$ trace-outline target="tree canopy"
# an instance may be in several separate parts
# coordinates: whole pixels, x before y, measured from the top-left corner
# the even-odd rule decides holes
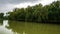
[[[9,14],[8,18],[12,20],[27,21],[31,21],[38,22],[54,22],[52,23],[56,22],[60,22],[60,1],[55,1],[49,5],[43,6],[41,5],[43,4],[39,4],[34,6],[29,6],[26,8],[16,8],[12,11],[14,12],[10,12],[7,14]]]
[[[4,13],[0,13],[0,20],[3,19],[4,15]]]

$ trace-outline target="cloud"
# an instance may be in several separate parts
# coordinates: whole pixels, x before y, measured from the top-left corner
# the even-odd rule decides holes
[[[19,8],[26,7],[29,5],[31,6],[41,3],[44,5],[51,3],[56,0],[0,0],[0,12],[6,13],[7,12],[15,8],[15,7],[19,7],[17,8],[21,7]]]
[[[1,12],[5,13],[12,10],[15,6],[16,5],[10,4],[4,4],[6,5],[0,4],[0,14]]]
[[[47,5],[55,1],[58,1],[56,0],[44,0],[40,2],[41,4],[46,5]]]
[[[0,4],[8,4],[6,3],[11,4],[17,4],[27,2],[35,2],[39,0],[0,0]]]
[[[0,12],[4,12],[5,13],[11,10],[16,7],[18,6],[16,5],[20,5],[18,4],[22,5],[22,3],[29,3],[27,2],[34,3],[38,1],[39,0],[0,0]],[[22,6],[21,5],[21,7],[22,7]]]

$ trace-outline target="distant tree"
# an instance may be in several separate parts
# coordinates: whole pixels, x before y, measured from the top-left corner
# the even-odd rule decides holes
[[[9,14],[8,18],[12,20],[18,20],[22,21],[20,20],[24,21],[28,21],[41,22],[53,22],[51,23],[55,22],[59,22],[60,20],[60,1],[55,1],[49,5],[42,6],[42,4],[40,4],[33,6],[29,6],[26,8],[16,8],[11,12],[7,13]]]
[[[3,19],[4,15],[4,13],[0,13],[0,19]]]

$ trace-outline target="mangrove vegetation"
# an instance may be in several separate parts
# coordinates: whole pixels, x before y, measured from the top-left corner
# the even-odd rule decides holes
[[[26,8],[17,8],[13,9],[13,11],[6,13],[10,15],[7,16],[9,20],[11,20],[24,21],[34,22],[45,23],[59,23],[60,21],[60,1],[54,1],[54,2],[48,5],[43,6],[42,4],[38,4],[34,6],[29,6]]]

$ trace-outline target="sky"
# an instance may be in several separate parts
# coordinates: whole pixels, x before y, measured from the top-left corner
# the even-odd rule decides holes
[[[45,5],[52,3],[54,1],[58,1],[56,0],[0,0],[0,12],[1,12],[5,13],[14,9],[15,8],[24,8],[22,7],[26,8],[28,5],[33,6],[40,3],[44,6]]]

